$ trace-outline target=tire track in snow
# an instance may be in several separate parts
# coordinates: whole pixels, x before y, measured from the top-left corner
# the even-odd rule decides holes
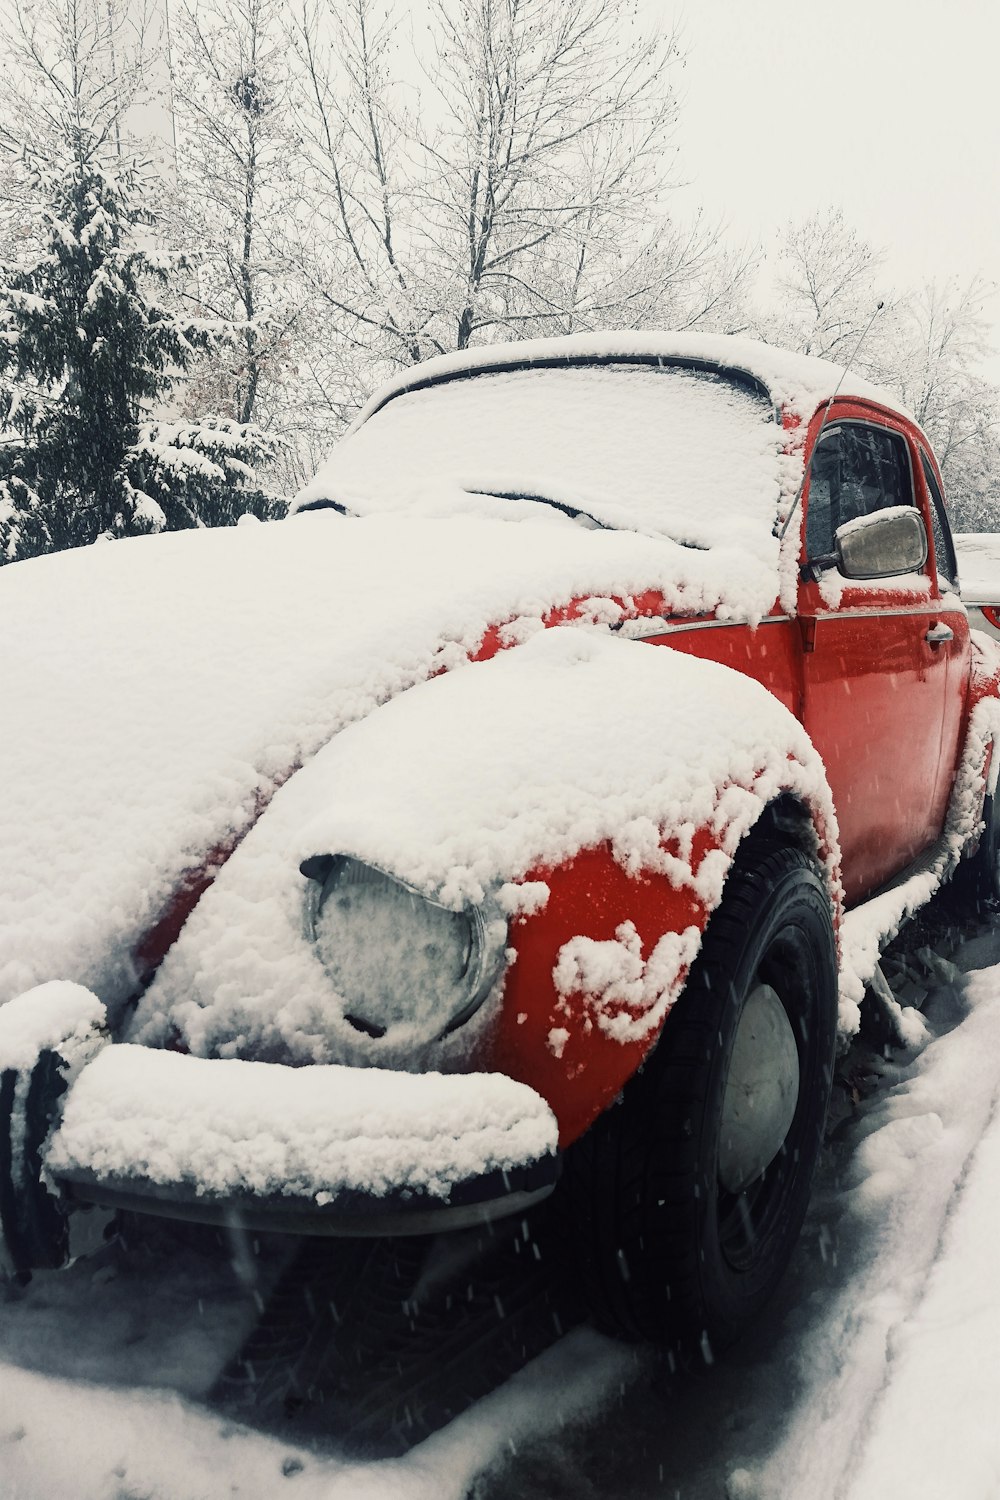
[[[827,1317],[804,1338],[796,1357],[804,1388],[782,1440],[754,1474],[741,1471],[731,1477],[731,1500],[789,1500],[811,1492],[836,1500],[859,1500],[870,1492],[855,1488],[856,1471],[894,1385],[895,1353],[920,1309],[936,1267],[946,1262],[949,1227],[960,1211],[965,1184],[973,1177],[980,1140],[996,1121],[1000,1098],[1000,970],[972,981],[967,995],[973,1006],[960,1025],[931,1043],[861,1124],[861,1138],[847,1166],[846,1214],[837,1232],[852,1267]]]

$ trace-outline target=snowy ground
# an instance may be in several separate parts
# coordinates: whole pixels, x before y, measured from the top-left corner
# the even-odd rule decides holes
[[[1000,1200],[1000,925],[954,940],[940,920],[921,959],[910,944],[908,999],[922,1003],[932,1038],[918,1055],[856,1048],[841,1068],[838,1114],[802,1244],[777,1305],[761,1329],[716,1366],[679,1384],[656,1362],[579,1327],[405,1458],[364,1463],[346,1458],[343,1432],[312,1448],[246,1429],[211,1410],[203,1397],[256,1318],[256,1302],[280,1267],[265,1254],[255,1275],[164,1229],[7,1294],[0,1315],[0,1500],[254,1500],[286,1493],[301,1500],[439,1500],[525,1496],[541,1500],[666,1497],[670,1500],[887,1500],[983,1500],[1000,1492],[1000,1440],[995,1415],[1000,1398],[1000,1291],[994,1269]]]

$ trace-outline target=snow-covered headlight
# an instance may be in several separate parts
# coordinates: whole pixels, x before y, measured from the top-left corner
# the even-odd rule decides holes
[[[305,926],[344,1006],[345,1018],[358,1030],[376,1038],[392,1033],[422,1041],[444,1036],[466,1022],[485,1000],[503,964],[507,927],[499,910],[475,906],[455,911],[442,906],[385,873],[351,857],[340,855],[308,858],[300,868],[309,879]]]

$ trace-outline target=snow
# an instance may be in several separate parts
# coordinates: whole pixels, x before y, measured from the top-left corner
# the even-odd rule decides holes
[[[134,950],[183,881],[214,849],[216,861],[236,843],[287,775],[342,729],[392,696],[475,653],[488,626],[506,621],[540,622],[546,611],[576,598],[628,600],[650,589],[664,591],[670,608],[698,612],[723,607],[751,619],[772,607],[776,577],[751,559],[729,579],[711,563],[711,555],[635,534],[585,530],[536,506],[529,524],[483,519],[444,522],[393,517],[346,521],[332,512],[298,516],[287,522],[141,538],[49,556],[0,570],[0,695],[7,723],[19,728],[0,739],[0,777],[6,791],[0,815],[0,1002],[49,979],[72,979],[94,990],[114,1011],[135,987]]]
[[[968,603],[987,603],[1000,604],[1000,533],[968,533],[955,535],[954,539],[958,563],[962,597]]]
[[[492,893],[509,916],[543,909],[548,882],[523,877],[585,844],[608,839],[626,870],[652,869],[714,904],[736,844],[775,792],[789,786],[813,803],[834,855],[835,824],[820,766],[804,735],[762,688],[719,667],[606,636],[636,593],[659,587],[677,609],[757,618],[774,603],[776,553],[768,541],[730,578],[713,557],[654,538],[587,530],[552,512],[480,498],[468,519],[434,520],[468,504],[455,485],[427,501],[422,518],[302,516],[291,522],[120,543],[0,571],[3,701],[17,732],[3,736],[0,903],[0,1068],[26,1069],[40,1046],[66,1046],[82,1064],[50,1160],[216,1192],[419,1187],[442,1193],[458,1175],[550,1148],[552,1121],[538,1098],[509,1080],[365,1073],[316,1064],[353,1042],[302,927],[302,856],[344,848],[456,906]],[[994,1266],[1000,1174],[1000,966],[972,981],[946,1023],[907,1012],[912,1055],[883,1067],[899,1081],[869,1112],[844,1175],[817,1210],[838,1225],[851,1278],[806,1281],[808,1307],[779,1350],[797,1378],[793,1400],[764,1405],[768,1452],[740,1453],[739,1421],[708,1423],[734,1498],[880,1500],[887,1493],[980,1500],[1000,1485],[992,1351],[1000,1325]],[[563,1421],[596,1409],[635,1371],[629,1355],[583,1330],[403,1461],[356,1465],[289,1446],[224,1424],[195,1404],[210,1382],[149,1367],[135,1381],[181,1391],[111,1389],[143,1367],[130,1324],[160,1317],[158,1290],[103,1289],[77,1267],[59,1285],[43,1277],[0,1320],[0,1474],[18,1499],[271,1495],[287,1481],[305,1496],[456,1497],[527,1437],[551,1444]],[[560,994],[585,987],[593,1023],[625,1041],[658,1025],[697,946],[697,932],[670,935],[645,958],[627,922],[609,943],[578,936],[563,945],[554,977]],[[100,1043],[104,1009],[131,989],[133,945],[204,850],[232,846],[273,797],[187,925],[149,994],[137,1028],[161,1039],[175,1025],[198,1051],[289,1055],[302,1067],[192,1057]],[[973,830],[982,787],[981,748],[1000,726],[992,703],[978,709],[938,861],[846,919],[843,929],[845,1030],[883,942],[934,890]],[[832,373],[762,351],[740,355],[785,403],[805,415]],[[684,837],[668,856],[662,839],[708,820],[721,846],[696,866]],[[462,665],[497,619],[518,650],[472,668]],[[542,631],[546,610],[575,596],[590,599],[589,618],[572,628]],[[97,1354],[82,1378],[60,1378],[79,1356],[52,1308],[67,1313]],[[786,495],[795,464],[777,461],[754,497]],[[693,1498],[699,1473],[676,1471],[677,1488]],[[600,346],[649,352],[625,334]],[[554,1026],[548,1043],[558,1057],[569,1036]],[[110,1339],[100,1319],[124,1303]],[[637,488],[646,527],[653,493]]]
[[[206,893],[140,1004],[131,1038],[158,1044],[176,1031],[196,1055],[261,1055],[291,1062],[375,1061],[391,1067],[437,1066],[467,1050],[491,1017],[491,1007],[439,1043],[440,1019],[417,1051],[412,1031],[394,1048],[391,1035],[372,1041],[345,1021],[350,999],[336,994],[302,920],[307,887],[298,865],[314,855],[347,853],[453,909],[481,902],[494,891],[606,841],[630,874],[654,874],[693,892],[708,912],[719,902],[728,865],[742,837],[780,791],[794,791],[813,809],[826,836],[833,883],[836,824],[821,762],[799,723],[761,685],[725,667],[586,630],[561,627],[538,634],[517,650],[441,676],[346,728],[276,795],[267,816],[251,831]],[[619,1015],[616,992],[610,1012],[595,995],[596,1014],[623,1040],[655,1027],[673,1001],[698,942],[691,933],[671,936],[648,959]],[[691,855],[694,830],[708,825],[718,845],[698,861]],[[410,955],[385,950],[382,961],[405,988]],[[594,965],[579,944],[572,955],[590,973]],[[677,853],[663,846],[676,833]]]
[[[218,1370],[245,1334],[254,1305],[226,1270],[166,1239],[160,1252],[129,1250],[117,1269],[107,1259],[44,1275],[5,1302],[0,1328],[0,1468],[6,1493],[21,1500],[116,1500],[124,1494],[157,1496],[157,1500],[267,1499],[285,1489],[313,1500],[462,1500],[468,1495],[545,1500],[562,1493],[640,1500],[679,1493],[686,1500],[797,1500],[814,1493],[842,1500],[981,1500],[995,1492],[1000,1468],[995,1411],[1000,1392],[993,1353],[1000,1328],[1000,1295],[994,1273],[1000,1157],[1000,929],[967,943],[955,958],[969,979],[929,952],[940,975],[923,1004],[934,1040],[923,1050],[865,1063],[883,1073],[882,1086],[829,1144],[806,1230],[788,1282],[759,1330],[703,1377],[678,1384],[656,1363],[581,1327],[403,1459],[368,1462],[344,1457],[338,1425],[316,1446],[253,1431],[216,1414],[203,1400]]]
[[[4,1402],[0,1430],[0,1469],[11,1500],[118,1500],[125,1496],[155,1496],[157,1500],[216,1500],[227,1494],[242,1500],[270,1500],[286,1491],[297,1500],[465,1500],[478,1476],[541,1434],[577,1422],[608,1405],[634,1367],[634,1354],[587,1329],[578,1329],[447,1428],[426,1440],[404,1458],[366,1463],[247,1430],[170,1391],[119,1388],[115,1356],[102,1358],[99,1380],[66,1380],[11,1365],[0,1366]],[[111,1286],[112,1302],[128,1294],[120,1284]],[[57,1410],[60,1441],[53,1442],[52,1413]],[[132,1308],[132,1327],[141,1321],[139,1308]]]
[[[839,1239],[861,1236],[863,1249],[842,1286],[797,1351],[801,1388],[789,1423],[746,1491],[755,1500],[783,1500],[807,1492],[858,1500],[881,1500],[887,1492],[918,1500],[979,1500],[996,1492],[1000,1469],[995,1412],[998,1392],[993,1355],[1000,1308],[993,1265],[998,1224],[998,1099],[1000,1095],[1000,967],[973,974],[959,1002],[966,1018],[899,1071],[899,1081],[866,1117],[840,1205]]]
[[[42,1050],[56,1050],[67,1064],[74,1064],[79,1056],[89,1056],[93,1050],[94,1038],[106,1021],[105,1007],[98,998],[80,985],[65,981],[50,981],[24,994],[0,1008],[0,1071],[31,1069]]]
[[[839,388],[841,396],[878,402],[910,417],[894,395],[835,364],[737,336],[712,334],[622,330],[526,341],[500,346],[485,346],[428,360],[402,373],[379,390],[358,417],[352,430],[356,430],[370,415],[394,395],[428,379],[514,364],[593,359],[663,358],[706,362],[750,374],[768,390],[775,405],[802,421],[808,421],[821,404],[829,400]]]
[[[955,780],[941,840],[919,869],[844,915],[840,930],[840,1034],[852,1036],[860,1025],[860,1008],[866,985],[874,973],[883,947],[899,932],[906,920],[926,904],[950,875],[980,826],[984,791],[995,791],[998,769],[996,754],[989,767],[989,786],[985,782],[984,769],[988,744],[1000,745],[1000,700],[986,697],[973,708],[968,727],[964,755]],[[989,651],[994,673],[1000,669],[1000,657],[989,640],[975,650]]]
[[[773,571],[778,549],[774,531],[784,468],[791,464],[780,452],[784,436],[770,405],[761,396],[707,376],[680,370],[621,365],[613,367],[502,371],[401,394],[343,440],[296,503],[331,495],[356,514],[377,511],[502,513],[490,496],[541,496],[587,514],[603,525],[671,538],[691,547],[715,550],[719,566],[745,568],[750,559]]]
[[[1000,1127],[994,1090],[986,1129],[967,1162],[964,1180],[937,1244],[938,1255],[926,1274],[919,1305],[891,1339],[892,1373],[869,1422],[863,1458],[848,1488],[850,1497],[882,1496],[886,1470],[891,1466],[893,1481],[911,1500],[996,1494],[1000,1488],[1000,1436],[996,1423],[996,1390],[991,1380],[983,1378],[982,1353],[1000,1348],[1000,1305],[995,1294],[996,1237],[1000,1227],[996,1191],[1000,1178]],[[916,1161],[939,1159],[944,1154],[946,1127],[939,1113],[930,1112],[905,1122],[910,1128],[900,1165],[904,1183]],[[991,1009],[988,1037],[982,1039],[994,1054],[997,1043],[996,1007],[1000,999],[1000,984],[995,972],[972,981],[969,999]],[[883,1150],[873,1152],[877,1165],[895,1189],[900,1173],[894,1173],[888,1132],[904,1121],[893,1121],[882,1130]],[[970,1069],[970,1087],[976,1087],[976,1072]],[[900,1444],[899,1433],[908,1431],[908,1442]],[[912,1424],[913,1412],[921,1412],[921,1422]]]
[[[693,925],[681,933],[669,932],[658,941],[647,959],[643,960],[639,935],[631,922],[624,922],[617,928],[615,941],[597,941],[578,935],[561,947],[553,975],[556,991],[565,998],[578,993],[585,997],[588,1012],[601,1030],[620,1041],[632,1041],[651,1036],[659,1028],[700,946],[700,932]],[[569,1034],[559,1028],[562,1048]]]
[[[900,606],[917,605],[929,599],[931,594],[931,582],[928,575],[911,572],[878,579],[875,585],[880,596],[897,602]],[[863,598],[866,605],[870,604],[872,584],[848,578],[837,569],[832,567],[819,572],[818,583],[820,596],[827,609],[838,609],[852,590],[864,590]]]
[[[27,1112],[33,1070],[40,1053],[50,1050],[56,1054],[58,1071],[68,1085],[106,1044],[105,1009],[97,997],[79,985],[64,981],[54,981],[37,987],[0,1008],[0,1075],[13,1076],[9,1119],[4,1121],[9,1147],[4,1172],[16,1190],[21,1189],[26,1169]],[[4,1203],[4,1224],[0,1225],[0,1285],[16,1264],[4,1231],[10,1227],[11,1200]]]
[[[460,1181],[533,1163],[554,1152],[558,1133],[554,1116],[533,1090],[498,1074],[414,1075],[336,1067],[285,1068],[274,1064],[204,1059],[124,1044],[107,1048],[79,1075],[65,1102],[61,1124],[47,1152],[46,1165],[51,1174],[91,1172],[102,1178],[139,1178],[197,1196],[275,1195],[329,1202],[331,1195],[358,1190],[376,1197],[421,1192],[444,1199]]]

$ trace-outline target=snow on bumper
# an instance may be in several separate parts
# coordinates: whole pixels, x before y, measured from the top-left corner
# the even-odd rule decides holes
[[[418,1216],[429,1211],[435,1223],[467,1221],[515,1210],[549,1190],[557,1177],[556,1120],[545,1102],[528,1087],[496,1074],[420,1075],[329,1065],[294,1067],[250,1061],[205,1059],[123,1043],[108,1047],[83,1070],[66,1098],[61,1125],[50,1142],[45,1165],[54,1178],[96,1201],[125,1201],[163,1213],[180,1208],[193,1217],[216,1218],[234,1213],[265,1224],[291,1212],[302,1220],[294,1227],[329,1232],[393,1232],[414,1227]]]

